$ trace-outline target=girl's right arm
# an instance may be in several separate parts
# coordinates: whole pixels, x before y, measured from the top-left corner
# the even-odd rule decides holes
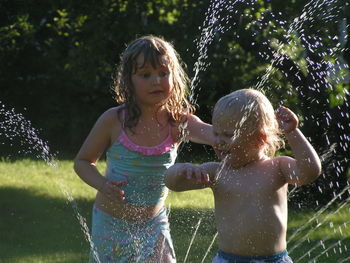
[[[112,108],[101,115],[93,127],[74,160],[74,170],[84,182],[106,195],[106,196],[115,200],[116,194],[119,199],[123,199],[123,191],[118,187],[126,183],[125,181],[121,182],[110,180],[101,175],[101,174],[96,167],[96,164],[102,154],[109,146],[111,144],[112,132],[115,126],[119,124],[117,113],[117,108]]]

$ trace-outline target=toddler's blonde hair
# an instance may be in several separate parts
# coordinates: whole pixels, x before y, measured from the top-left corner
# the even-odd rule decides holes
[[[116,77],[114,83],[115,98],[118,103],[124,103],[128,113],[127,117],[125,121],[125,126],[131,129],[137,125],[141,111],[140,110],[134,99],[134,90],[132,84],[131,78],[138,68],[137,61],[138,56],[142,54],[144,58],[144,64],[140,66],[142,67],[149,64],[155,67],[162,64],[161,63],[160,59],[163,55],[169,64],[172,75],[172,91],[169,97],[163,106],[170,113],[170,120],[176,122],[181,120],[184,114],[190,114],[194,113],[195,108],[186,98],[186,94],[190,81],[184,69],[185,65],[171,43],[170,43],[159,37],[149,35],[138,38],[130,43],[121,56],[119,66],[116,73]]]
[[[213,114],[213,124],[222,121],[232,120],[235,132],[234,136],[239,136],[242,134],[252,134],[254,133],[266,135],[266,138],[262,146],[265,154],[270,157],[274,156],[277,150],[284,146],[284,142],[281,136],[281,131],[278,124],[273,107],[270,102],[262,92],[254,89],[242,89],[233,92],[223,97],[216,103]]]

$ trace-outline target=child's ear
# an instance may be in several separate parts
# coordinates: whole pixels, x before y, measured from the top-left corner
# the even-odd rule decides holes
[[[258,146],[262,146],[266,143],[267,139],[267,135],[263,133],[259,133],[257,137],[258,145]]]
[[[262,133],[261,135],[260,133],[260,136],[261,140],[265,143],[267,140],[267,135]]]

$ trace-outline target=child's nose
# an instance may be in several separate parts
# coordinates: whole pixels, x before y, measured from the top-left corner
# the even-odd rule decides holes
[[[155,84],[159,84],[160,82],[160,76],[156,75],[154,76],[153,77],[153,83]]]

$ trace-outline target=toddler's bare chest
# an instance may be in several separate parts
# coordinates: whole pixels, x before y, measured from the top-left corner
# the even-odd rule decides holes
[[[217,183],[216,187],[216,191],[221,197],[230,199],[235,198],[245,198],[254,199],[258,197],[269,195],[274,191],[275,187],[275,180],[269,175],[264,174],[260,173],[248,173],[232,172],[234,173],[218,175]]]

